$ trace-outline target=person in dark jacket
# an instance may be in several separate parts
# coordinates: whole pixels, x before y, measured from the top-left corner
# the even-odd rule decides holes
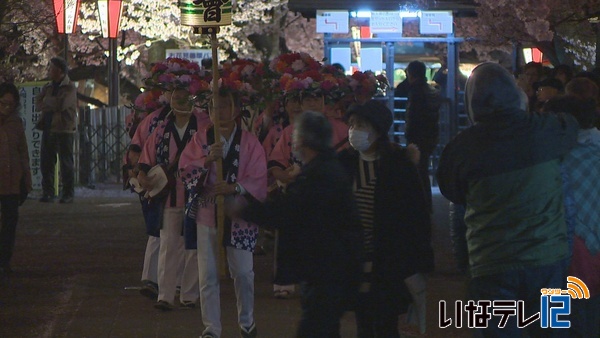
[[[39,202],[52,202],[55,194],[54,179],[57,154],[60,161],[60,169],[63,191],[60,203],[72,203],[74,196],[74,167],[73,150],[74,134],[76,130],[77,96],[77,90],[67,74],[68,70],[67,62],[59,57],[53,57],[50,62],[48,69],[48,75],[51,81],[43,87],[40,93],[35,97],[36,107],[42,113],[36,128],[43,131],[41,146],[41,165],[43,195]]]
[[[419,61],[411,61],[407,67],[407,77],[410,84],[406,109],[405,126],[405,130],[406,144],[416,144],[421,154],[418,168],[430,208],[432,204],[431,186],[429,174],[429,169],[430,159],[437,146],[439,139],[439,110],[441,105],[442,99],[438,91],[436,90],[427,83],[426,72],[426,67],[424,63]]]
[[[352,180],[335,157],[335,153],[331,145],[332,128],[324,114],[306,110],[294,120],[293,151],[303,164],[300,173],[281,197],[263,204],[254,202],[242,211],[242,218],[256,223],[273,225],[293,234],[293,240],[289,241],[289,263],[293,265],[301,282],[302,315],[296,336],[304,338],[340,337],[340,319],[344,309],[342,302],[357,286],[357,277],[360,270],[359,265],[361,226],[352,190]]]
[[[562,288],[566,283],[566,272],[568,253],[567,231],[564,214],[562,182],[560,172],[560,160],[575,145],[578,127],[576,120],[563,114],[527,114],[524,108],[524,96],[510,72],[497,63],[483,63],[475,68],[466,85],[465,99],[467,111],[474,124],[457,135],[443,150],[438,167],[437,177],[441,193],[453,203],[466,205],[465,218],[471,280],[469,287],[471,300],[523,300],[525,305],[525,319],[540,311],[540,288]],[[493,316],[481,333],[486,336],[503,337],[520,337],[521,333],[515,316],[510,317],[504,328],[499,328],[500,317]],[[531,337],[544,337],[553,333],[551,329],[541,329],[537,323],[526,327]]]
[[[408,305],[414,301],[422,311],[422,323],[424,323],[424,274],[433,271],[433,251],[431,245],[431,222],[429,208],[423,188],[420,183],[418,172],[409,150],[389,141],[388,133],[393,123],[391,111],[380,102],[372,100],[362,105],[353,106],[347,113],[349,127],[349,141],[352,147],[340,153],[339,158],[354,180],[354,192],[359,208],[363,232],[363,256],[361,280],[356,311],[358,337],[399,337],[398,326],[398,315],[407,311]]]
[[[11,272],[10,263],[15,243],[16,231],[18,220],[18,208],[25,200],[32,187],[28,150],[23,123],[18,114],[20,98],[18,90],[13,84],[3,83],[0,87],[0,204],[1,223],[0,228],[0,277]]]

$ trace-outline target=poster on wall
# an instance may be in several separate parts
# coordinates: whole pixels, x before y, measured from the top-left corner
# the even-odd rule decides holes
[[[20,93],[21,105],[19,114],[23,121],[29,154],[33,189],[36,190],[41,190],[41,185],[42,177],[40,167],[42,131],[35,129],[35,126],[40,117],[41,113],[36,111],[35,102],[35,97],[41,90],[45,83],[46,82],[30,82],[17,85]]]

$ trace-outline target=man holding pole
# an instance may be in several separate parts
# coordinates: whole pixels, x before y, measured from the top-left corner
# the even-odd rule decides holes
[[[200,296],[203,322],[205,327],[202,337],[217,338],[221,336],[219,270],[219,249],[224,245],[230,274],[234,281],[241,337],[256,337],[256,329],[253,312],[254,304],[254,288],[253,253],[258,233],[258,225],[239,218],[227,219],[223,222],[223,238],[217,235],[219,225],[216,221],[217,207],[217,197],[224,196],[226,204],[244,204],[249,200],[262,200],[266,199],[267,183],[266,158],[262,147],[255,135],[241,129],[239,118],[241,109],[239,96],[224,80],[219,92],[217,104],[210,104],[210,119],[216,125],[203,132],[198,132],[183,152],[180,161],[180,174],[192,202],[188,204],[187,216],[195,220],[199,272],[200,278]],[[222,172],[224,180],[217,180],[217,161],[222,161]],[[217,142],[216,123],[220,125],[219,131],[220,137]],[[191,233],[186,228],[186,236]]]

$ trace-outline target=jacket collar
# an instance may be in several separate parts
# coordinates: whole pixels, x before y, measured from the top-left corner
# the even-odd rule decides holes
[[[59,84],[59,87],[66,86],[70,84],[71,82],[71,81],[68,75],[65,74],[65,75]],[[52,81],[51,82],[52,84]]]

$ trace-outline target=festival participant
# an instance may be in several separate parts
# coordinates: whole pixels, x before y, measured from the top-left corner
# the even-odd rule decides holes
[[[221,68],[221,72],[230,76],[232,75],[236,76],[236,80],[249,84],[253,90],[248,96],[244,98],[243,107],[240,118],[241,126],[244,130],[250,131],[254,133],[257,129],[256,124],[260,116],[258,107],[263,103],[269,101],[268,95],[263,95],[271,92],[271,88],[267,88],[263,91],[263,83],[268,81],[268,77],[265,73],[265,65],[261,62],[256,61],[252,59],[242,58],[238,58],[233,60],[229,60],[222,63]]]
[[[125,117],[126,131],[131,138],[133,138],[140,122],[150,113],[165,105],[167,102],[161,102],[160,98],[162,94],[162,91],[157,89],[150,89],[152,90],[147,90],[139,94],[135,99],[133,104],[128,108],[131,108],[131,112]]]
[[[217,338],[221,336],[222,328],[221,323],[220,288],[217,251],[220,245],[225,246],[226,257],[236,294],[238,319],[241,337],[256,337],[257,331],[254,319],[254,285],[253,252],[255,248],[258,232],[258,225],[239,218],[225,218],[224,223],[224,238],[217,238],[216,209],[216,197],[223,194],[226,203],[243,203],[247,200],[265,200],[267,191],[266,158],[262,147],[255,135],[242,129],[240,123],[241,102],[246,93],[252,90],[247,84],[233,80],[234,76],[224,73],[220,86],[218,106],[209,108],[211,121],[219,119],[221,139],[216,141],[214,126],[197,133],[182,154],[180,162],[180,176],[189,195],[186,213],[191,222],[186,219],[186,242],[197,243],[198,265],[200,280],[200,297],[203,323],[205,327],[202,338]],[[222,159],[223,181],[217,182],[217,159]]]
[[[180,155],[194,134],[205,129],[208,123],[208,118],[205,113],[198,110],[194,107],[193,97],[200,91],[208,88],[208,83],[196,75],[189,75],[185,74],[178,77],[174,84],[175,88],[171,96],[172,114],[165,119],[150,136],[144,146],[139,161],[139,167],[140,171],[137,177],[141,185],[146,192],[146,220],[147,226],[154,225],[153,229],[148,229],[155,232],[159,229],[160,240],[158,262],[158,294],[156,308],[164,311],[173,310],[178,276],[178,269],[183,258],[183,269],[181,277],[180,303],[183,308],[194,308],[199,296],[197,265],[195,250],[184,250],[184,242],[182,232],[185,199],[183,184],[175,178],[178,172],[178,163]],[[167,178],[175,181],[174,185],[162,190],[166,196],[153,196],[147,195],[157,187],[159,183],[157,174],[149,175],[149,170],[161,165]],[[148,220],[150,215],[159,216],[152,220]]]
[[[287,53],[279,56],[270,62],[266,72],[266,78],[261,95],[265,97],[264,104],[265,108],[257,118],[255,124],[255,133],[263,145],[268,156],[281,136],[284,129],[294,121],[290,117],[286,108],[286,103],[292,103],[290,109],[296,110],[300,109],[299,102],[296,102],[299,97],[285,96],[285,86],[289,79],[306,71],[313,70],[320,70],[322,66],[319,62],[306,53]]]
[[[288,73],[284,74],[279,81],[287,103],[286,107],[292,115],[298,112],[309,110],[325,113],[325,96],[333,96],[335,91],[339,89],[339,81],[332,75],[317,69],[310,69],[295,76]],[[286,185],[292,182],[300,171],[301,163],[294,155],[292,149],[292,139],[293,125],[289,125],[282,132],[281,136],[268,157],[269,161],[267,165],[270,175],[276,182],[277,187],[274,191],[284,191]],[[288,244],[292,239],[293,233],[286,233],[286,230],[278,229],[276,236],[276,247],[274,287],[274,297],[279,298],[288,298],[294,293],[297,280],[296,274],[288,263],[292,253]],[[347,125],[343,122],[332,117],[326,117],[333,127],[333,147],[337,151],[347,143]],[[296,116],[289,116],[295,119]]]
[[[158,101],[150,101],[149,97],[145,97],[141,103],[147,108],[156,107],[153,111],[142,120],[136,129],[124,158],[123,174],[124,188],[132,188],[129,183],[131,178],[136,178],[139,171],[137,164],[144,144],[157,126],[161,124],[171,111],[170,101],[174,82],[178,75],[198,74],[208,79],[208,73],[200,70],[197,64],[184,59],[174,58],[169,58],[152,66],[150,78],[146,80],[146,84],[154,91],[162,91],[162,95],[158,96]],[[145,252],[142,273],[142,286],[140,290],[141,294],[153,300],[158,298],[158,262],[160,243],[159,232],[154,225],[161,218],[151,212],[156,209],[148,208],[148,200],[140,198],[148,236]],[[180,264],[179,275],[183,269],[183,259]],[[155,95],[150,96],[155,99]]]
[[[389,85],[387,78],[383,75],[376,75],[371,71],[360,72],[362,71],[357,71],[349,76],[349,85],[356,103],[360,105],[364,104],[370,101],[374,96],[379,94],[384,95],[386,90]]]

